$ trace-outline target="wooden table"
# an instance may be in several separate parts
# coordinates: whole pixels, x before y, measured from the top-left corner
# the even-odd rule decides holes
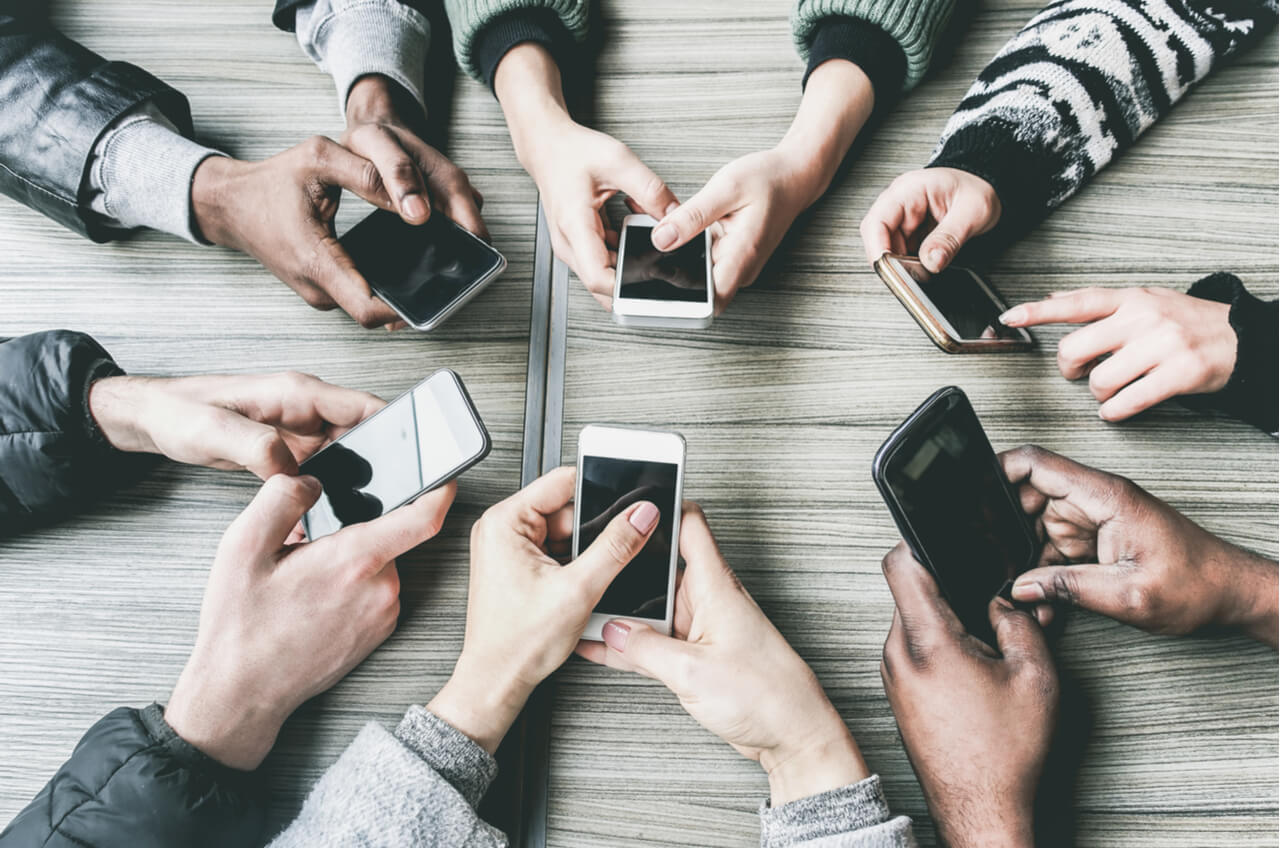
[[[874,450],[897,421],[938,385],[959,384],[969,393],[998,449],[1030,441],[1135,479],[1218,534],[1273,557],[1277,554],[1277,442],[1243,425],[1166,406],[1125,425],[1104,425],[1085,386],[1063,382],[1053,363],[1059,328],[1039,332],[1040,351],[1025,356],[949,357],[934,349],[865,264],[856,230],[863,211],[890,178],[925,161],[947,116],[983,63],[1039,6],[1019,0],[993,0],[966,29],[954,57],[896,108],[848,173],[798,229],[781,262],[706,332],[623,332],[570,280],[563,456],[571,460],[579,427],[597,420],[677,428],[689,439],[688,496],[704,505],[728,558],[756,598],[817,673],[884,782],[892,807],[915,818],[921,843],[933,844],[933,831],[882,691],[877,665],[892,606],[878,563],[897,536],[868,475]],[[0,198],[0,335],[67,326],[95,334],[131,373],[171,374],[299,369],[391,397],[439,365],[463,374],[495,440],[492,456],[465,476],[445,534],[401,561],[405,615],[397,633],[346,680],[296,713],[267,763],[276,790],[272,824],[288,821],[312,783],[367,719],[393,723],[408,703],[425,701],[446,678],[462,638],[469,526],[485,508],[519,486],[536,194],[512,153],[499,109],[482,86],[456,79],[450,150],[486,196],[485,219],[511,266],[499,282],[434,334],[364,332],[339,313],[316,313],[247,257],[152,234],[98,247]],[[63,761],[87,726],[114,706],[165,700],[191,646],[208,565],[221,533],[257,488],[250,476],[165,465],[143,483],[61,525],[0,543],[0,823],[12,818]],[[1073,614],[1056,649],[1072,695],[1063,710],[1072,725],[1090,727],[1078,774],[1052,788],[1067,811],[1058,841],[1091,846],[1277,845],[1277,655],[1240,639],[1161,639],[1087,614]],[[1233,269],[1260,295],[1277,295],[1277,40],[1274,35],[1196,90],[1119,162],[999,261],[991,278],[1012,302],[1087,284],[1185,287],[1210,270]],[[801,65],[790,44],[786,0],[711,2],[603,3],[606,37],[595,88],[595,124],[621,138],[686,197],[728,159],[774,143],[799,102]],[[752,845],[757,839],[756,808],[767,792],[762,773],[689,719],[666,690],[650,681],[573,661],[558,675],[551,746],[550,845]],[[182,6],[151,0],[55,4],[56,23],[95,50],[143,65],[190,95],[200,136],[239,156],[263,158],[316,132],[341,132],[331,85],[251,0]],[[349,201],[343,226],[363,214]]]

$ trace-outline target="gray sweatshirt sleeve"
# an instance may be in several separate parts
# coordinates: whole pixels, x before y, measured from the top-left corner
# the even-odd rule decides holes
[[[420,706],[411,706],[393,734],[377,723],[369,723],[314,786],[297,818],[271,842],[270,848],[325,848],[341,846],[421,846],[425,848],[505,848],[506,836],[480,819],[474,809],[498,771],[494,759],[468,737]]]
[[[891,817],[878,777],[874,775],[862,781],[772,808],[766,802],[760,807],[761,848],[889,848],[913,848],[916,844],[911,827],[911,820],[904,816]]]

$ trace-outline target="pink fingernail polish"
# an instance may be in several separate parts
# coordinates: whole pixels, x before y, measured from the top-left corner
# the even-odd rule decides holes
[[[655,526],[660,516],[659,509],[652,503],[646,501],[640,503],[633,511],[628,519],[632,526],[641,534],[648,534]]]
[[[609,648],[619,652],[624,652],[629,635],[630,629],[629,625],[619,621],[609,621],[602,627],[602,639]]]

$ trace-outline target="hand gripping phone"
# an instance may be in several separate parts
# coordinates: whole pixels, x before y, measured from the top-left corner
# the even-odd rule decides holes
[[[658,221],[647,215],[635,214],[623,218],[619,242],[612,310],[615,322],[625,326],[679,328],[704,328],[710,325],[714,312],[710,233],[705,231],[675,250],[665,253],[652,245],[652,232]]]

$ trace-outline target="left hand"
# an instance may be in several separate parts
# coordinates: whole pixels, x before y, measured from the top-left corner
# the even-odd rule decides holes
[[[120,376],[97,380],[90,388],[88,408],[107,441],[119,450],[162,454],[175,461],[223,469],[246,469],[265,480],[276,474],[297,475],[298,463],[385,405],[384,401],[372,394],[336,386],[309,375],[289,372],[266,375],[226,375],[168,378]]]
[[[1016,306],[1000,317],[1003,324],[1019,328],[1052,323],[1089,324],[1063,338],[1058,345],[1058,366],[1065,379],[1076,380],[1088,375],[1090,391],[1101,404],[1099,414],[1106,421],[1121,421],[1176,395],[1217,392],[1227,385],[1235,365],[1237,337],[1229,322],[1229,305],[1161,288],[1106,289],[1093,287],[1056,295],[1046,300]]]
[[[996,597],[988,611],[999,645],[999,654],[965,631],[926,569],[912,557],[905,543],[899,543],[883,560],[883,570],[897,605],[881,662],[881,676],[906,749],[935,822],[941,842],[954,848],[979,846],[1034,846],[1034,802],[1055,729],[1058,698],[1057,674],[1043,633],[1034,618]]]

